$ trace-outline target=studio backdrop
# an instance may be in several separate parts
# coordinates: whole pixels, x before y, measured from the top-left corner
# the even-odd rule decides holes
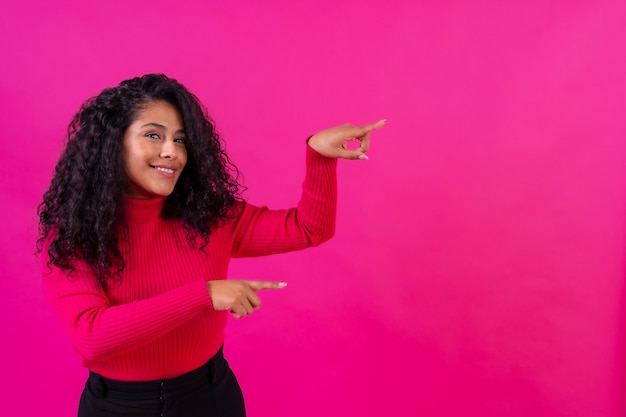
[[[187,86],[205,104],[247,189],[244,197],[252,203],[285,209],[298,203],[304,171],[305,139],[318,130],[342,123],[366,124],[387,117],[387,126],[373,134],[368,161],[339,161],[338,223],[335,238],[319,247],[296,253],[231,262],[230,278],[288,281],[285,291],[262,293],[263,308],[249,318],[229,321],[224,350],[244,389],[249,416],[454,416],[617,417],[625,415],[626,339],[625,277],[626,113],[626,4],[622,1],[326,1],[45,1],[21,0],[0,5],[0,193],[1,326],[2,342],[0,394],[3,416],[73,416],[87,373],[43,296],[39,260],[34,256],[37,227],[36,210],[62,148],[67,125],[84,100],[127,78],[151,72],[165,73]]]

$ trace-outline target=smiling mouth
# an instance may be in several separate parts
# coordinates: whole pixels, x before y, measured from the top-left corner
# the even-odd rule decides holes
[[[174,174],[175,170],[173,169],[165,168],[163,167],[153,166],[153,168],[159,171],[170,174]]]

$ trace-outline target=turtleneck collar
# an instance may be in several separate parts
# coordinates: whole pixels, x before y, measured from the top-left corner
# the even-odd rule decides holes
[[[163,208],[164,202],[166,197],[159,197],[147,199],[141,199],[129,197],[124,197],[124,204],[126,211],[127,220],[129,225],[138,224],[145,224],[154,223],[160,220],[160,216]]]

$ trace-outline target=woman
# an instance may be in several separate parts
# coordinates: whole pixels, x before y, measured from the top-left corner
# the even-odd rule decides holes
[[[80,401],[78,416],[246,416],[241,390],[221,351],[228,312],[241,319],[260,307],[258,290],[283,288],[286,283],[259,281],[226,280],[230,257],[258,256],[296,250],[319,244],[333,236],[336,204],[336,158],[366,159],[370,132],[382,126],[384,121],[361,127],[346,125],[325,130],[309,138],[306,155],[307,167],[302,197],[295,209],[273,210],[248,204],[240,198],[235,169],[223,150],[213,124],[196,97],[175,80],[162,75],[147,75],[127,80],[86,102],[70,124],[67,145],[56,167],[55,174],[39,208],[40,228],[38,247],[42,252],[44,287],[51,304],[90,373]],[[361,142],[357,150],[348,150],[345,143],[357,139]]]

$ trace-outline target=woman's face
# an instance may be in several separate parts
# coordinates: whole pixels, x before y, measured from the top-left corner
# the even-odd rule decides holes
[[[122,154],[128,179],[128,185],[125,195],[136,198],[151,198],[170,195],[187,162],[186,135],[179,111],[169,103],[161,101],[153,101],[145,104],[140,111],[137,118],[127,129],[123,139]]]

